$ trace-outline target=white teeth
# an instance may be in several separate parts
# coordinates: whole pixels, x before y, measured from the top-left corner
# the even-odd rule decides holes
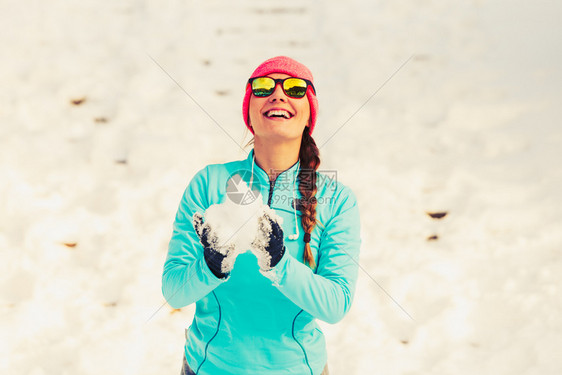
[[[284,110],[271,110],[266,113],[267,118],[268,117],[277,116],[282,116],[288,119],[291,117],[290,113]]]

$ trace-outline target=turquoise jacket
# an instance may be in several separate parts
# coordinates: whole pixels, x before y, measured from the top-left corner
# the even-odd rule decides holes
[[[341,320],[349,310],[353,300],[358,271],[360,240],[359,212],[356,197],[350,189],[336,180],[335,175],[317,172],[317,224],[312,232],[310,244],[316,263],[314,270],[303,263],[304,242],[299,210],[294,210],[293,197],[301,198],[295,178],[299,170],[298,162],[270,183],[267,173],[254,162],[252,150],[247,159],[223,164],[209,165],[196,174],[185,191],[177,211],[162,278],[163,296],[174,309],[196,303],[195,315],[186,335],[185,353],[188,364],[196,374],[225,375],[232,374],[241,375],[321,374],[327,360],[325,339],[315,319],[333,324]],[[285,254],[279,263],[269,271],[261,273],[255,255],[250,250],[239,255],[229,276],[220,280],[209,269],[204,259],[202,246],[192,224],[194,212],[204,213],[210,205],[222,203],[227,199],[241,199],[229,183],[230,177],[237,175],[249,183],[253,169],[252,189],[261,192],[261,197],[283,220]],[[288,236],[295,233],[295,223],[299,229],[298,240],[290,240]]]

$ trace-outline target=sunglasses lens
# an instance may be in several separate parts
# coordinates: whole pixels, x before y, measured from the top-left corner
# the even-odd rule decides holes
[[[254,95],[260,97],[265,97],[270,95],[274,92],[275,88],[275,82],[272,78],[266,77],[260,77],[252,80],[252,90]]]
[[[289,78],[284,81],[283,86],[284,91],[287,96],[295,98],[302,98],[306,94],[307,88],[307,83],[303,79],[297,78]]]

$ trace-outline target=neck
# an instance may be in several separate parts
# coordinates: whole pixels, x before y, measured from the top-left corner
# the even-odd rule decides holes
[[[269,143],[260,141],[258,138],[255,138],[254,145],[254,154],[256,159],[256,163],[268,174],[270,180],[274,180],[278,174],[290,168],[298,161],[301,142],[298,138],[298,142],[284,143]]]

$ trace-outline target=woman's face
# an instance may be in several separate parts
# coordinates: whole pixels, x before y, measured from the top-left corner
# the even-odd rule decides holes
[[[310,106],[307,96],[300,98],[293,98],[286,96],[280,84],[277,84],[274,93],[267,97],[257,97],[252,94],[250,98],[249,107],[249,114],[250,124],[253,128],[255,137],[280,141],[301,138],[305,127],[309,124],[310,112]],[[276,79],[281,79],[289,77],[289,75],[280,73],[272,73],[267,76]],[[278,116],[281,114],[285,114],[285,116]]]

